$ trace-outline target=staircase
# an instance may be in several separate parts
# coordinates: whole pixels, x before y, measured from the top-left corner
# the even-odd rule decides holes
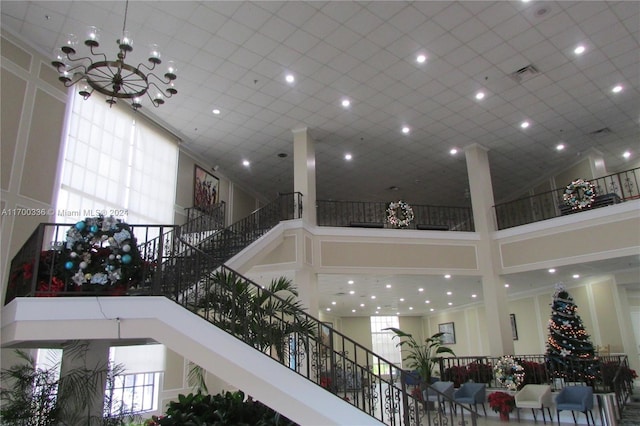
[[[183,226],[133,226],[146,267],[139,281],[129,286],[127,294],[147,297],[76,297],[110,295],[105,293],[77,292],[73,283],[66,282],[52,294],[56,257],[62,258],[60,246],[46,252],[46,269],[40,263],[45,240],[62,241],[70,225],[41,224],[13,260],[5,307],[2,313],[2,347],[19,346],[29,341],[83,339],[139,340],[150,339],[160,342],[291,419],[302,424],[364,424],[415,425],[448,422],[444,415],[421,402],[419,392],[413,396],[406,383],[404,371],[341,333],[328,327],[299,307],[294,294],[285,294],[282,284],[266,289],[226,267],[224,263],[265,234],[282,220],[298,218],[300,214],[300,194],[286,194],[237,223],[221,230],[196,229],[191,221]],[[475,426],[476,414],[461,406],[463,423],[466,414]],[[25,274],[25,265],[31,265],[32,274]],[[53,298],[32,297],[36,295],[57,296]]]

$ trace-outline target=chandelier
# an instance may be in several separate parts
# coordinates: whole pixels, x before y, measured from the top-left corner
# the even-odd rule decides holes
[[[107,96],[106,102],[111,105],[115,104],[118,99],[128,99],[135,111],[142,106],[142,99],[145,93],[155,107],[163,105],[166,99],[177,93],[173,83],[176,78],[176,68],[173,61],[167,62],[163,78],[153,73],[154,69],[162,63],[161,56],[158,46],[154,44],[150,46],[148,61],[151,65],[150,67],[141,62],[138,66],[133,66],[125,62],[127,54],[133,50],[133,41],[126,27],[128,0],[126,0],[122,36],[117,42],[119,49],[116,60],[108,60],[106,55],[95,51],[99,46],[100,30],[96,27],[92,26],[88,28],[87,39],[83,42],[89,48],[93,58],[88,56],[82,57],[76,56],[77,38],[74,34],[68,35],[64,45],[58,51],[52,65],[58,69],[60,81],[67,87],[78,84],[78,92],[85,100],[89,98],[94,90]]]

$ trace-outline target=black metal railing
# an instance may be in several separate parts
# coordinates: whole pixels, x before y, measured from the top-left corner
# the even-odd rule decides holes
[[[388,226],[387,211],[388,203],[380,202],[346,201],[317,200],[317,220],[319,226],[354,227],[381,228]],[[474,231],[473,213],[470,207],[451,207],[443,206],[411,205],[414,215],[414,221],[405,229],[463,231]]]
[[[200,234],[219,230],[225,227],[226,202],[222,201],[213,205],[205,207],[193,207],[185,208],[187,219],[186,223],[182,227],[182,235],[191,234]],[[191,243],[197,245],[199,241],[195,240]]]
[[[566,188],[562,187],[546,192],[508,202],[494,205],[498,229],[505,229],[587,210],[589,209],[574,209],[565,203],[563,198]],[[588,179],[595,187],[595,200],[590,209],[603,207],[634,199],[640,198],[640,167],[598,178]]]
[[[187,284],[170,287],[165,295],[295,372],[310,380],[387,425],[403,425],[442,424],[442,417],[447,415],[422,402],[421,392],[413,392],[402,378],[406,372],[343,334],[325,324],[292,304],[293,299],[282,298],[225,266],[221,266],[214,272],[202,277],[197,283],[189,284],[180,279],[175,282]],[[458,404],[463,421],[466,415],[475,426],[477,413]],[[206,257],[207,253],[201,252],[199,256]]]

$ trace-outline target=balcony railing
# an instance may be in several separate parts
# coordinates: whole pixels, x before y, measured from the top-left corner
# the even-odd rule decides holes
[[[381,202],[342,201],[317,200],[317,220],[319,226],[380,228],[388,227],[387,214],[387,203]],[[431,206],[426,205],[411,205],[414,215],[414,219],[406,229],[454,231],[474,231],[473,215],[470,207],[463,207]]]
[[[564,203],[563,197],[566,189],[565,187],[504,203],[494,205],[498,229],[504,229],[584,211],[589,209],[577,210]],[[590,209],[603,207],[634,199],[640,198],[640,167],[626,171],[588,180],[595,186],[595,200]]]

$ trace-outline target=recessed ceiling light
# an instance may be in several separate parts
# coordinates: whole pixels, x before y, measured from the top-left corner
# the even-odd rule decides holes
[[[354,309],[352,309],[352,313],[355,313],[357,311]]]
[[[557,145],[556,148],[557,151],[561,151],[565,149],[565,145],[562,143],[561,143]]]
[[[504,286],[505,288],[509,288],[511,286],[507,283],[505,283]]]
[[[349,293],[351,295],[355,294],[355,291],[354,290],[350,290]]]
[[[377,296],[373,295],[371,297],[372,300],[376,299],[376,297]]]
[[[379,310],[382,308],[379,306],[377,306],[376,309]]]
[[[406,300],[404,298],[400,298],[399,300],[400,302],[404,302]]]
[[[449,153],[452,155],[456,155],[458,152],[459,151],[455,148],[451,148],[453,149],[450,149]]]
[[[402,133],[405,134],[409,134],[410,132],[410,128],[407,126],[403,126],[402,129]]]
[[[399,316],[400,314],[400,312],[396,312],[396,315]]]
[[[476,294],[472,294],[471,297],[473,298],[477,298],[477,295]]]
[[[447,274],[445,275],[444,276],[445,279],[450,279],[451,277],[451,275],[449,274]]]
[[[580,275],[578,274],[574,274],[571,276],[575,279],[581,278],[580,277]]]
[[[418,290],[419,292],[423,292],[424,290],[424,288],[419,288]]]
[[[579,55],[585,52],[586,48],[582,45],[578,45],[574,50],[574,53],[577,55]]]
[[[555,268],[551,268],[547,270],[549,271],[548,272],[552,274],[556,272],[556,269]]]
[[[390,288],[393,286],[390,284],[386,284],[386,288]]]
[[[348,108],[350,105],[350,100],[345,98],[341,101],[341,105],[345,108]]]
[[[425,303],[428,304],[430,303],[430,300],[425,300]]]
[[[332,305],[336,305],[336,301],[332,301],[331,303]]]
[[[243,160],[242,164],[244,164],[242,165],[246,167],[250,166],[250,162],[247,160]]]
[[[344,159],[348,161],[352,160],[352,154],[348,153],[346,154],[345,154],[344,158],[346,158]]]
[[[531,124],[527,121],[523,121],[520,125],[521,128],[524,129],[528,128],[530,125]]]
[[[349,284],[351,285],[355,283],[354,282],[353,280],[349,280],[348,283]]]
[[[416,61],[419,63],[423,63],[426,62],[427,56],[423,54],[418,54],[416,57]]]
[[[379,314],[379,311],[375,311],[375,314]]]
[[[618,93],[622,91],[623,89],[624,88],[620,85],[617,85],[615,86],[610,90],[614,93]]]
[[[213,109],[212,112],[214,115],[218,115],[222,112],[220,110],[216,108],[217,109]]]
[[[476,93],[475,97],[477,100],[481,100],[485,97],[485,93],[481,91],[480,91]]]
[[[436,309],[432,308],[431,307],[430,312],[432,312]]]
[[[448,302],[448,305],[451,306],[453,305],[453,302]]]
[[[287,74],[285,78],[286,82],[291,84],[291,83],[295,82],[295,77],[291,74]]]
[[[366,304],[362,303],[361,302],[360,307],[364,307],[365,305]]]
[[[631,157],[631,152],[629,151],[625,151],[622,156],[623,156],[623,158],[627,159]]]
[[[450,296],[451,294],[452,296],[452,292],[451,291],[447,291],[446,294]]]
[[[329,308],[326,308],[326,311],[331,311],[331,308],[327,307]]]
[[[413,307],[409,307],[409,310],[413,310]]]

